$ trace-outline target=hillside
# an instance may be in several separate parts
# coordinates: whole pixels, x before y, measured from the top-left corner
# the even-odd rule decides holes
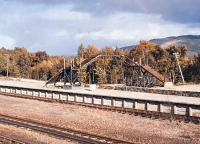
[[[160,45],[162,46],[160,47],[164,47],[162,48],[172,45],[177,45],[184,44],[188,47],[188,51],[190,54],[199,53],[200,51],[200,35],[184,35],[180,36],[175,36],[163,38],[153,39],[149,41]],[[135,45],[131,45],[131,46],[122,47],[122,49],[126,49],[130,50],[135,47]]]

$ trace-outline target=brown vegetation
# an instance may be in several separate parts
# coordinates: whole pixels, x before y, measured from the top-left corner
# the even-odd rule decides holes
[[[192,81],[196,82],[200,82],[200,55],[196,56],[192,58],[186,55],[187,50],[186,46],[182,45],[176,46],[170,46],[166,48],[162,48],[158,45],[147,41],[141,41],[138,45],[129,52],[129,51],[107,47],[103,49],[97,49],[94,45],[90,45],[86,48],[81,44],[78,49],[78,53],[75,59],[74,64],[79,66],[81,62],[91,59],[99,54],[108,55],[124,55],[135,61],[144,65],[148,64],[149,65],[164,75],[168,78],[171,78],[171,74],[175,74],[175,81],[179,82],[180,78],[180,74],[178,68],[177,63],[173,54],[174,52],[178,52],[180,55],[179,59],[181,66],[183,70],[186,81],[190,82]],[[16,77],[25,78],[29,78],[41,80],[46,80],[53,76],[57,72],[63,67],[63,56],[49,56],[45,51],[39,51],[34,53],[28,52],[26,48],[16,48],[13,50],[7,50],[4,48],[0,48],[0,74],[6,76],[7,63],[8,61],[8,66],[9,76]],[[123,59],[118,59],[102,58],[90,66],[90,69],[86,68],[82,70],[82,80],[87,83],[122,83],[123,79],[122,78],[127,69],[122,64]],[[66,67],[69,67],[71,65],[72,57],[66,57]],[[92,79],[93,75],[95,75],[95,79]]]

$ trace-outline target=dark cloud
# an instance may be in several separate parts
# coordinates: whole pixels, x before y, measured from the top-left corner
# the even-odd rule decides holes
[[[200,21],[200,16],[199,12],[200,8],[199,9],[200,1],[198,0],[171,0],[165,1],[151,0],[143,3],[144,5],[144,9],[145,9],[147,13],[154,13],[161,14],[163,18],[174,21],[179,22],[191,23],[195,22],[199,23]]]
[[[186,23],[191,22],[200,22],[200,12],[199,14],[200,9],[199,4],[200,6],[200,0],[11,0],[9,1],[21,2],[29,4],[35,4],[40,3],[48,5],[63,4],[73,4],[75,9],[81,11],[89,11],[89,12],[94,14],[101,15],[109,14],[120,11],[127,12],[149,13],[158,14],[160,15],[167,20]]]
[[[62,4],[67,3],[68,0],[2,0],[5,1],[14,2],[28,4],[46,4],[50,5],[57,4]]]
[[[134,12],[150,14],[156,14],[161,15],[164,19],[177,22],[190,23],[195,22],[199,23],[200,21],[200,12],[199,14],[200,9],[199,4],[200,6],[200,0],[116,0],[103,0],[105,1],[99,0],[84,0],[84,2],[79,0],[75,0],[74,3],[77,8],[77,10],[85,10],[89,11],[94,12],[97,14],[109,14],[115,12],[121,11],[126,12]],[[78,3],[80,4],[75,4]]]

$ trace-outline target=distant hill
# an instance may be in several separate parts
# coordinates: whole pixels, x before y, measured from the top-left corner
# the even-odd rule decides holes
[[[149,41],[160,45],[162,45],[160,46],[164,48],[171,45],[176,45],[176,46],[181,44],[185,44],[188,48],[188,52],[191,54],[200,53],[200,35],[184,35],[180,36],[175,36],[163,38],[153,39]],[[131,45],[131,46],[122,47],[121,49],[125,49],[130,50],[135,47],[135,45]]]
[[[134,48],[136,45],[133,45],[129,46],[121,47],[120,49],[126,50],[130,50]]]

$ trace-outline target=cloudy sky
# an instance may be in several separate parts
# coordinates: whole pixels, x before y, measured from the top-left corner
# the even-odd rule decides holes
[[[26,47],[31,51],[44,50],[51,55],[67,55],[76,54],[77,48],[82,42],[86,47],[89,44],[93,44],[100,48],[107,46],[119,47],[134,44],[143,39],[150,40],[148,39],[187,34],[200,34],[200,0],[0,0],[0,47],[12,48],[16,47]]]

